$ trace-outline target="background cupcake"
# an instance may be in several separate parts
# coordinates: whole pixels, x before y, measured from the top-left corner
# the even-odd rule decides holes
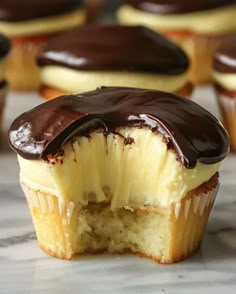
[[[1,130],[3,115],[3,113],[8,86],[7,82],[5,78],[6,62],[6,58],[8,53],[10,49],[10,43],[7,38],[0,34],[0,132]]]
[[[231,150],[236,152],[236,34],[223,42],[216,51],[214,55],[213,64],[213,75],[215,84],[215,88],[217,95],[219,104],[221,111],[224,124],[229,133],[231,141]]]
[[[218,1],[204,0],[184,1],[186,0],[175,1],[169,0],[165,1],[159,0],[126,0],[126,4],[122,5],[118,12],[118,18],[120,23],[134,25],[141,24],[163,33],[182,46],[187,52],[191,59],[190,80],[196,84],[205,83],[211,81],[211,70],[213,53],[217,46],[224,37],[236,31],[236,5],[234,0],[220,0]]]
[[[12,43],[12,48],[8,63],[7,76],[12,88],[15,90],[31,90],[36,89],[39,85],[39,72],[35,64],[35,58],[43,44],[48,41],[49,38],[80,24],[85,21],[86,15],[82,5],[82,1],[78,0],[24,0],[20,1],[14,0],[0,1],[0,31],[10,38]]]
[[[139,26],[135,27],[112,25],[98,25],[96,26],[87,26],[74,29],[69,32],[50,40],[39,55],[37,59],[40,69],[42,85],[41,90],[42,96],[48,99],[56,97],[63,94],[72,93],[77,93],[94,89],[102,85],[107,86],[128,86],[164,90],[182,94],[189,97],[193,87],[189,84],[187,75],[189,62],[185,53],[177,46],[160,35],[146,28]]]

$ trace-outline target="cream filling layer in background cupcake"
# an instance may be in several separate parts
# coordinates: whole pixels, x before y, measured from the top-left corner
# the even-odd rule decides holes
[[[186,31],[190,31],[201,34],[209,34],[218,35],[233,32],[236,30],[236,5],[232,5],[209,10],[182,14],[155,14],[150,13],[134,8],[129,5],[122,5],[118,12],[118,21],[122,24],[138,25],[136,24],[144,25],[154,30],[173,31],[183,30]]]
[[[53,33],[71,28],[83,23],[86,18],[86,14],[84,9],[78,9],[71,12],[60,15],[40,18],[32,20],[23,21],[17,22],[12,22],[0,21],[0,32],[10,37],[21,37],[26,36],[48,34]]]
[[[91,134],[89,138],[84,137],[80,137],[64,145],[64,155],[60,158],[50,160],[49,162],[41,160],[27,160],[18,156],[20,167],[20,181],[30,188],[57,196],[61,201],[79,203],[85,205],[90,201],[94,202],[111,201],[111,206],[113,209],[131,205],[141,206],[146,205],[166,207],[173,203],[178,202],[186,196],[188,192],[198,187],[210,179],[218,170],[220,163],[208,165],[199,163],[192,169],[188,169],[176,160],[176,154],[174,150],[167,149],[167,145],[163,140],[162,136],[153,132],[149,129],[139,128],[127,128],[118,129],[118,132],[125,137],[111,133],[106,138],[102,132],[96,132]],[[134,143],[124,145],[124,138],[134,138]]]
[[[4,80],[5,78],[6,64],[6,58],[0,58],[0,82]]]
[[[213,76],[214,80],[217,84],[221,86],[227,90],[229,90],[236,91],[236,73],[222,73],[214,71],[213,72]]]
[[[88,91],[92,89],[95,89],[100,86],[118,86],[137,87],[147,89],[161,90],[170,92],[179,90],[185,86],[188,82],[187,73],[176,75],[147,74],[143,73],[135,72],[95,71],[82,71],[68,68],[60,66],[45,66],[40,68],[41,74],[41,80],[42,84],[47,86],[65,91],[71,93],[75,93]]]

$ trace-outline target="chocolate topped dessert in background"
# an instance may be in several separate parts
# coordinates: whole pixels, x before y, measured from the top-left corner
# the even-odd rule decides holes
[[[82,0],[51,0],[53,1],[39,0],[34,1],[28,0],[19,1],[15,0],[0,1],[0,31],[10,38],[13,46],[9,59],[7,70],[7,75],[12,88],[15,90],[34,90],[38,88],[39,84],[39,72],[35,64],[35,57],[43,45],[52,37],[58,34],[81,24],[85,21],[86,15]],[[24,74],[22,74],[22,70],[24,70]],[[24,68],[21,67],[23,63]]]
[[[102,84],[106,86],[137,86],[145,88],[167,90],[177,92],[185,91],[189,95],[191,91],[191,87],[188,82],[187,74],[189,62],[185,52],[162,36],[146,28],[139,26],[131,27],[127,26],[107,25],[94,25],[74,29],[49,41],[37,58],[41,71],[42,82],[41,93],[45,98],[54,98],[57,94],[61,94],[81,92],[94,89]]]
[[[129,71],[131,72],[138,71],[142,72],[166,74],[172,75],[184,73],[188,68],[188,59],[184,52],[177,46],[160,35],[155,33],[150,30],[143,27],[136,27],[109,25],[99,26],[87,26],[74,29],[67,33],[51,40],[43,49],[37,59],[40,66],[53,65],[60,65],[81,70],[107,71],[111,70],[118,71]]]
[[[213,73],[215,89],[218,99],[219,107],[221,111],[224,124],[229,133],[231,141],[231,150],[236,152],[236,34],[223,41],[220,45],[215,52],[213,59]]]
[[[120,23],[130,25],[143,25],[163,34],[181,46],[186,52],[190,58],[191,62],[191,66],[189,76],[191,81],[195,84],[206,83],[212,81],[212,57],[215,50],[220,42],[230,35],[236,32],[236,1],[226,0],[188,1],[186,0],[175,1],[169,0],[165,1],[161,0],[126,0],[120,8],[117,15]]]

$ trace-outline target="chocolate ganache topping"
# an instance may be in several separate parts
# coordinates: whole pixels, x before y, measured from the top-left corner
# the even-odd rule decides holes
[[[213,63],[214,70],[219,72],[226,73],[236,73],[236,35],[229,37],[223,41],[214,54]]]
[[[77,8],[80,7],[83,1],[81,0],[2,0],[0,3],[0,21],[7,21],[11,22],[24,21],[33,19],[38,18],[50,16],[57,15],[72,11]]]
[[[82,94],[63,96],[40,105],[18,117],[12,124],[9,131],[9,141],[12,148],[21,156],[26,159],[46,159],[49,154],[55,155],[59,152],[63,152],[63,144],[71,139],[75,136],[88,136],[90,132],[103,128],[105,135],[112,132],[119,133],[119,127],[146,127],[163,135],[168,148],[174,148],[177,155],[177,159],[188,168],[193,168],[196,164],[198,160],[203,163],[210,164],[221,161],[228,154],[229,141],[227,133],[220,123],[211,114],[195,103],[187,99],[165,92],[132,88],[114,87],[101,87],[94,91],[88,92]]]
[[[177,0],[126,0],[126,4],[127,3],[135,8],[152,13],[165,14],[191,13],[192,12],[205,10],[214,9],[223,6],[234,4],[236,4],[236,0]]]
[[[9,51],[10,49],[10,41],[4,36],[0,34],[0,58],[5,57]]]
[[[96,26],[88,26],[76,28],[62,35],[50,40],[44,49],[38,57],[38,63],[40,66],[51,65],[59,65],[80,70],[94,70],[103,71],[107,70],[122,71],[136,71],[161,73],[170,75],[184,73],[188,68],[188,59],[185,53],[178,47],[164,37],[148,29],[141,26],[132,27],[128,26],[108,25],[100,25]]]

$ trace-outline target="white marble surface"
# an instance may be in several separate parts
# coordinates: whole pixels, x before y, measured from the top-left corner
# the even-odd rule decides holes
[[[6,141],[6,131],[10,122],[16,115],[40,102],[39,98],[34,94],[10,94],[5,119],[5,136],[0,155],[0,294],[10,293],[19,294],[35,294],[91,293],[185,293],[196,294],[221,293],[236,294],[236,181],[236,157],[231,155],[225,161],[221,170],[221,188],[215,204],[201,249],[196,255],[186,261],[173,265],[159,265],[151,261],[128,255],[122,256],[111,256],[107,255],[82,257],[71,262],[58,260],[47,256],[38,248],[31,220],[23,194],[18,183],[18,167],[15,154],[8,148]],[[213,95],[210,89],[205,88],[197,91],[194,99],[217,115],[217,110]]]

